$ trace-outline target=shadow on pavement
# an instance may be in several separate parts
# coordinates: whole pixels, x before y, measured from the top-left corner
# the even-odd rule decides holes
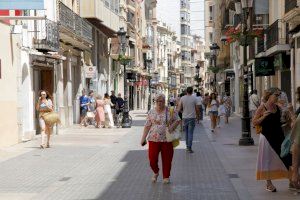
[[[105,191],[99,195],[96,199],[101,200],[172,200],[189,200],[212,199],[228,199],[233,200],[238,199],[236,194],[221,164],[215,155],[207,155],[195,150],[195,154],[189,154],[183,149],[175,149],[173,162],[173,166],[171,174],[171,179],[172,183],[168,185],[164,185],[162,182],[162,176],[161,172],[157,183],[151,183],[152,171],[148,165],[147,152],[148,151],[142,150],[129,151],[121,162],[127,163],[111,184],[107,187]],[[213,157],[209,159],[206,157]]]

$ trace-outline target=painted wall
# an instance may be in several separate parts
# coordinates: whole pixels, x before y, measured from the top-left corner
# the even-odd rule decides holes
[[[11,37],[10,32],[10,27],[0,22],[0,43],[2,48],[0,50],[1,67],[0,90],[2,95],[0,95],[0,147],[12,145],[18,143],[18,137],[17,114],[17,82],[16,75],[17,73],[16,66],[14,66],[13,60],[14,50],[17,46],[13,45],[14,41]]]

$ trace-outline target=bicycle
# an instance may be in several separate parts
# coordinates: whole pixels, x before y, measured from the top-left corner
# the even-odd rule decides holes
[[[116,127],[119,128],[122,126],[123,116],[124,109],[122,109],[124,108],[120,109],[120,111],[117,117],[117,120]],[[132,118],[129,113],[128,111],[128,115],[129,121],[128,122],[131,127],[132,124]]]

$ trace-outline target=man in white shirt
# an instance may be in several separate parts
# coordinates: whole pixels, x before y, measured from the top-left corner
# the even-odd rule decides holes
[[[195,126],[195,120],[199,118],[198,115],[199,109],[198,111],[197,105],[197,101],[196,97],[192,96],[193,92],[193,91],[192,87],[188,87],[187,90],[187,94],[181,98],[179,105],[179,110],[182,110],[182,114],[184,126],[186,142],[187,152],[192,153],[193,153],[192,146],[193,138],[193,134]]]
[[[253,90],[251,96],[249,98],[249,110],[251,113],[251,118],[253,118],[253,115],[254,117],[256,111],[260,105],[260,100],[257,94],[257,90]]]

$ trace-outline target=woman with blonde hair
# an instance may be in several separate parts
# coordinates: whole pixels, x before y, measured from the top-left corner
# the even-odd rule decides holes
[[[153,170],[154,174],[152,178],[152,182],[156,182],[159,175],[159,167],[158,165],[159,153],[161,153],[163,173],[163,183],[166,184],[170,183],[170,175],[173,156],[174,151],[172,142],[167,142],[166,133],[168,130],[171,134],[177,127],[181,121],[176,111],[174,109],[172,115],[169,109],[165,104],[166,104],[165,96],[162,94],[158,94],[156,98],[156,104],[155,108],[150,110],[148,114],[146,122],[141,140],[141,144],[142,146],[146,145],[146,139],[147,137],[149,147],[148,154],[151,169]]]
[[[50,146],[50,137],[52,130],[52,126],[48,123],[46,123],[44,117],[48,114],[53,111],[53,105],[51,96],[48,91],[42,90],[39,93],[39,97],[36,105],[36,109],[39,113],[39,123],[41,131],[41,142],[40,146],[42,149],[51,147]]]
[[[281,116],[281,112],[280,108],[277,104],[278,98],[280,95],[280,90],[277,88],[271,88],[266,91],[264,98],[264,102],[258,108],[253,119],[253,126],[261,126],[261,131],[259,140],[258,157],[257,161],[256,178],[258,180],[266,180],[266,190],[272,192],[277,192],[276,188],[271,181],[275,179],[280,179],[289,178],[289,168],[291,165],[292,158],[290,153],[284,157],[280,157],[281,151],[281,145],[285,138],[284,133],[282,129]]]
[[[96,113],[95,117],[96,125],[97,128],[102,128],[103,125],[105,121],[104,104],[104,102],[102,98],[102,96],[98,95],[96,97]]]

